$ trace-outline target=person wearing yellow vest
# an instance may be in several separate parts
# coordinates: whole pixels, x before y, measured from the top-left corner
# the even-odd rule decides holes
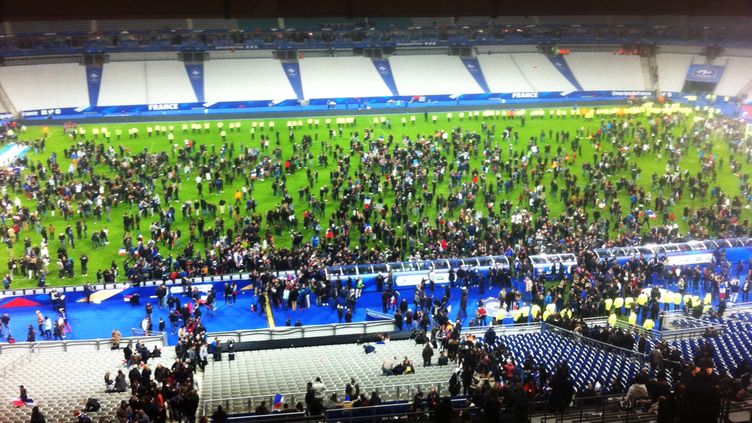
[[[617,320],[617,316],[615,313],[611,313],[608,318],[608,323],[610,326],[614,326],[616,324]]]
[[[637,319],[637,314],[633,311],[631,311],[628,318],[628,321],[630,325],[636,325]]]
[[[673,309],[678,310],[679,310],[681,305],[682,299],[682,294],[680,293],[674,293],[673,297],[673,301],[675,308]]]
[[[648,297],[646,293],[642,293],[638,296],[637,301],[638,307],[638,311],[646,306],[648,301]]]
[[[654,320],[649,318],[644,320],[643,327],[647,330],[653,330],[654,326],[655,328],[655,322],[653,321]]]
[[[607,298],[606,300],[605,298],[605,306],[604,308],[607,313],[610,313],[613,305],[613,301],[611,298]]]
[[[672,303],[673,299],[673,293],[669,292],[664,292],[659,299],[659,302],[663,304],[663,308],[664,310],[668,310],[669,309],[669,305]]]
[[[614,299],[613,305],[615,310],[613,310],[617,313],[620,317],[622,313],[622,309],[624,305],[624,298],[620,297],[618,297]]]
[[[695,295],[692,297],[692,301],[693,307],[696,306],[702,302],[699,296],[700,295]]]
[[[633,307],[635,300],[633,297],[627,297],[624,299],[625,305],[625,307],[629,310],[631,310]]]
[[[712,303],[712,297],[710,292],[709,292],[705,294],[704,301],[703,301],[705,305],[711,305]]]
[[[548,319],[552,313],[549,311],[547,310],[543,312],[542,320],[544,321],[544,322],[548,320]]]
[[[539,305],[535,304],[533,304],[531,308],[531,314],[534,320],[537,319],[541,312],[541,309]]]

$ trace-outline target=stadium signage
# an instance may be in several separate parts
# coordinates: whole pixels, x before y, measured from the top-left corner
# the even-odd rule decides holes
[[[62,112],[60,108],[53,109],[47,109],[22,111],[22,117],[28,117],[45,116],[60,115]]]
[[[688,81],[696,82],[717,83],[720,81],[724,71],[724,66],[714,65],[693,64],[689,67],[686,79]]]
[[[515,92],[517,93],[512,93],[512,98],[538,98],[538,92]]]
[[[153,110],[157,111],[162,110],[179,110],[179,104],[177,103],[165,103],[163,104],[152,104],[148,105],[148,110],[152,111]]]
[[[647,96],[651,96],[653,93],[650,91],[612,91],[611,94],[612,96],[623,97],[640,96],[644,97]]]
[[[433,41],[425,41],[423,42],[399,42],[398,41],[397,46],[402,47],[409,47],[428,46],[437,46],[439,42]]]

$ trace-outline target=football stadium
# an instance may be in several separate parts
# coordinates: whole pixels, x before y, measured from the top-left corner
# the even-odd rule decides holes
[[[130,5],[71,3],[70,8],[32,2],[5,7],[0,33],[0,276],[0,422],[143,422],[752,422],[752,182],[752,10],[745,4],[702,5],[678,1],[640,7],[623,1],[615,9],[590,1],[566,11],[537,2],[513,7],[499,1],[370,4],[330,0],[303,5],[277,0],[268,2],[135,2]]]

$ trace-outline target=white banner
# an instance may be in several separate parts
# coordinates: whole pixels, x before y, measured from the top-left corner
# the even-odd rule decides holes
[[[190,292],[196,287],[201,294],[206,294],[210,291],[213,286],[212,284],[199,284],[195,285],[190,285]],[[181,285],[174,285],[169,288],[171,294],[182,294],[184,291],[184,287]]]
[[[688,265],[702,264],[713,263],[713,257],[712,253],[703,253],[701,254],[691,254],[671,256],[667,256],[666,264],[669,265],[681,266]]]
[[[419,286],[421,281],[424,279],[428,279],[428,273],[423,273],[419,274],[401,275],[395,277],[395,282],[397,286]],[[449,275],[448,271],[439,273],[437,272],[433,273],[433,279],[436,284],[442,284],[449,283]]]

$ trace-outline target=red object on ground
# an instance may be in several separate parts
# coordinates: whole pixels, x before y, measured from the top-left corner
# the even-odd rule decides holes
[[[27,307],[33,307],[40,306],[40,303],[34,301],[19,297],[20,298],[15,298],[0,306],[0,308],[6,308]]]

